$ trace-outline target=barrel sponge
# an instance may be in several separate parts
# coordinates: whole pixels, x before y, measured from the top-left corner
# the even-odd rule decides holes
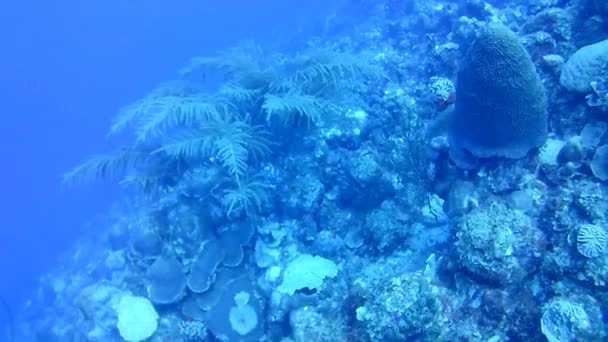
[[[530,57],[516,35],[508,28],[500,24],[489,24],[473,43],[463,60],[459,69],[456,88],[457,96],[456,105],[450,128],[450,137],[453,148],[466,149],[477,158],[503,157],[516,159],[524,156],[533,148],[542,146],[547,136],[547,109],[544,87]]]

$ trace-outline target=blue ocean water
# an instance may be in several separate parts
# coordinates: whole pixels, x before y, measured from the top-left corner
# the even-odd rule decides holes
[[[107,1],[99,4],[70,1],[55,3],[28,1],[4,5],[0,15],[0,57],[3,165],[0,177],[0,341],[34,341],[604,341],[607,335],[608,281],[608,122],[608,5],[595,0],[491,1],[346,0],[293,2],[274,0],[246,1]]]

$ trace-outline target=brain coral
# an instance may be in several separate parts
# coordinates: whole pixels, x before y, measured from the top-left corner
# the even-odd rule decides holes
[[[591,82],[595,80],[608,75],[608,39],[597,43],[585,46],[576,51],[569,59],[563,67],[560,76],[560,84],[570,91],[584,93],[588,93],[592,91]]]
[[[584,224],[579,227],[579,230],[577,236],[577,249],[580,254],[588,258],[594,258],[598,257],[604,253],[607,247],[608,238],[608,234],[602,227],[592,224]]]
[[[530,149],[541,146],[547,138],[547,120],[546,99],[543,85],[527,52],[515,34],[502,24],[489,24],[469,49],[459,69],[456,88],[457,98],[453,120],[450,129],[450,136],[453,148],[464,149],[479,158],[497,157],[518,158],[525,156]]]

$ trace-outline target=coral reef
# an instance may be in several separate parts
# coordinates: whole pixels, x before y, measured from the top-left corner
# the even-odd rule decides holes
[[[33,299],[20,313],[16,332],[23,341],[317,341],[601,341],[606,339],[608,302],[608,142],[606,116],[606,4],[601,1],[506,0],[492,1],[385,0],[381,1],[344,1],[344,7],[323,24],[323,37],[306,37],[269,47],[249,43],[192,60],[172,82],[162,84],[141,99],[121,109],[108,132],[126,145],[96,156],[65,174],[64,184],[73,185],[97,179],[120,180],[127,200],[63,256],[61,266],[44,275]],[[123,301],[137,301],[125,309]]]

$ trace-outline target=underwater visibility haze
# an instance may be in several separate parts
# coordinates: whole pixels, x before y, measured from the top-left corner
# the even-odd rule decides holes
[[[0,185],[3,195],[0,212],[0,342],[101,341],[105,342],[278,341],[282,342],[401,341],[606,341],[608,327],[608,3],[596,0],[489,0],[177,1],[107,1],[101,4],[68,0],[56,3],[25,1],[5,5],[0,15],[2,125],[0,142],[5,147]]]

